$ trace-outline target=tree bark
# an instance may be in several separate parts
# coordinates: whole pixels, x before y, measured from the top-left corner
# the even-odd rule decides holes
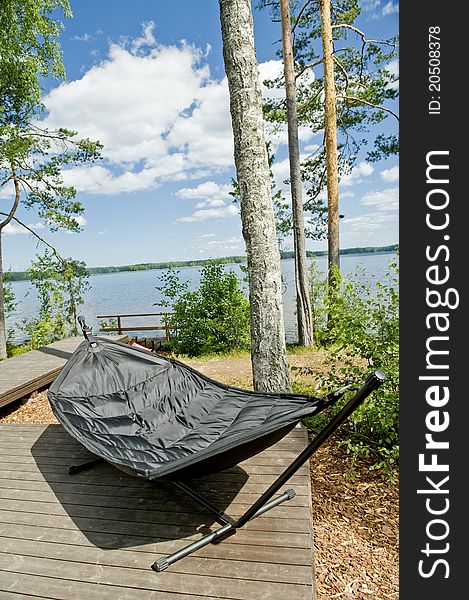
[[[299,345],[310,348],[313,344],[313,324],[307,272],[306,249],[306,242],[302,196],[302,184],[300,166],[296,88],[291,29],[291,22],[289,0],[280,0],[282,31],[282,39],[286,97],[290,176],[292,203],[295,266],[297,320]]]
[[[11,222],[18,207],[20,199],[20,188],[14,165],[11,164],[13,181],[15,189],[15,198],[12,207],[4,220],[0,222],[0,360],[7,358],[6,329],[4,295],[4,278],[2,256],[2,233],[4,228]]]
[[[329,287],[333,291],[337,285],[334,276],[335,269],[340,269],[339,218],[338,162],[337,143],[337,130],[336,97],[334,67],[334,51],[330,8],[331,0],[320,0],[320,8],[322,31],[323,61],[324,69],[325,97],[325,139],[327,174],[328,214],[328,253]]]
[[[4,302],[4,276],[3,272],[2,251],[2,229],[0,229],[0,360],[7,359],[6,332],[5,313]]]
[[[243,235],[246,244],[251,318],[251,352],[254,390],[262,391],[290,391],[290,381],[286,355],[281,284],[280,258],[277,240],[271,189],[271,183],[264,129],[262,103],[254,41],[252,12],[249,0],[219,0],[224,59],[230,94],[230,107],[234,139],[234,155],[241,200],[241,215]]]

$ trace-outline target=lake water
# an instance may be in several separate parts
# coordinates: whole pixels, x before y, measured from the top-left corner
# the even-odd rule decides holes
[[[159,292],[155,289],[163,270],[147,270],[149,271],[126,272],[103,274],[90,276],[89,281],[91,288],[85,295],[85,304],[80,309],[79,313],[84,315],[88,324],[92,326],[95,333],[99,330],[97,315],[127,314],[161,312],[168,309],[155,306],[161,299]],[[358,266],[363,267],[370,280],[382,280],[388,271],[391,260],[397,258],[395,253],[372,253],[374,254],[341,255],[341,270],[344,275],[354,274]],[[18,305],[15,312],[7,321],[7,328],[14,329],[14,342],[19,343],[26,337],[16,325],[26,319],[33,318],[38,308],[38,303],[33,286],[26,280],[11,283]],[[296,341],[297,331],[295,311],[296,297],[293,260],[281,260],[282,269],[285,328],[287,341]],[[195,267],[184,267],[179,269],[180,279],[189,282],[191,288],[196,287],[199,277],[200,268]],[[157,317],[142,317],[123,321],[123,325],[154,325]],[[319,271],[327,273],[327,256],[314,258]],[[242,280],[244,276],[238,264],[224,267],[235,272]]]

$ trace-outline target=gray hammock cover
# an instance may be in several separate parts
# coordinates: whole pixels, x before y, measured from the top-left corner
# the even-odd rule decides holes
[[[300,394],[277,394],[252,392],[225,385],[210,379],[181,362],[103,338],[91,337],[80,344],[50,388],[48,394],[52,410],[66,431],[94,454],[135,475],[147,478],[193,476],[226,469],[259,452],[281,438],[302,419],[320,411],[326,404],[318,398]]]

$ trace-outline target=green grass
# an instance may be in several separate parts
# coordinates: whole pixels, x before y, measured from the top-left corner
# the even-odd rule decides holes
[[[27,343],[19,345],[7,344],[7,357],[9,358],[23,354],[31,350],[31,346]]]

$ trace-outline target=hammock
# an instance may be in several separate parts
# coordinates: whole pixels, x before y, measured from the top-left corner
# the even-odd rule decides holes
[[[75,351],[49,389],[48,396],[53,412],[66,431],[98,458],[70,468],[69,472],[74,473],[89,467],[103,459],[132,475],[152,480],[161,478],[169,479],[214,513],[223,525],[215,539],[208,539],[203,545],[230,535],[246,522],[295,495],[292,489],[272,500],[273,496],[315,450],[384,379],[384,375],[378,371],[371,374],[349,403],[329,424],[330,429],[313,449],[314,440],[247,513],[235,522],[195,491],[185,480],[227,469],[260,452],[282,438],[302,419],[316,414],[342,397],[345,388],[321,398],[300,394],[262,393],[243,390],[214,381],[181,362],[103,338],[93,337],[81,319],[85,339]],[[156,562],[152,567],[158,572],[201,546],[200,542],[217,534],[214,532],[175,554]]]

